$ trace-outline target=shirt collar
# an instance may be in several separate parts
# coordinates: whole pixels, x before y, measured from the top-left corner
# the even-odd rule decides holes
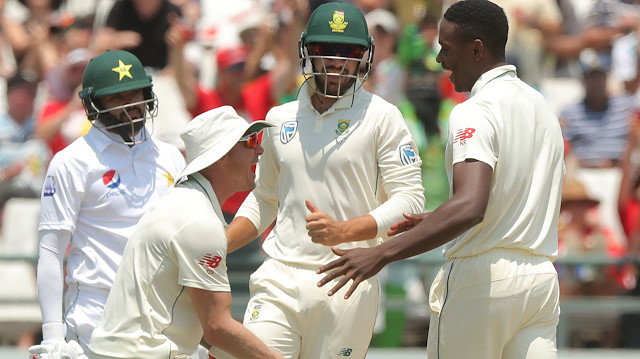
[[[190,174],[186,180],[180,183],[180,185],[184,185],[195,189],[200,191],[204,194],[207,195],[217,216],[220,218],[225,228],[227,228],[228,224],[224,218],[222,210],[215,193],[210,183],[201,173],[197,172],[196,173]]]
[[[86,136],[91,143],[93,148],[95,149],[97,153],[102,153],[110,146],[114,146],[133,149],[134,148],[138,149],[144,147],[153,146],[150,136],[147,132],[148,140],[130,147],[124,144],[124,140],[118,135],[107,130],[99,123],[94,122]],[[143,135],[141,130],[136,136],[137,137]],[[143,131],[148,131],[145,127]],[[100,129],[96,128],[102,126]]]
[[[510,75],[514,77],[517,76],[516,69],[515,65],[504,65],[492,69],[486,72],[480,76],[473,86],[471,91],[470,96],[473,96],[491,81],[499,77],[510,73]]]

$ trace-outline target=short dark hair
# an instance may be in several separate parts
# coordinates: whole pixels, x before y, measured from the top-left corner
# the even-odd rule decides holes
[[[456,25],[455,31],[465,39],[472,41],[479,38],[484,44],[488,45],[489,52],[495,57],[504,58],[509,27],[507,18],[502,8],[491,1],[485,0],[465,0],[454,3],[447,9],[444,15],[444,19]]]

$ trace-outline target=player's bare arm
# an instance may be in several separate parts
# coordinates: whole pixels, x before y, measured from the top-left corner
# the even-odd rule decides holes
[[[318,282],[318,286],[322,286],[338,277],[343,276],[328,293],[329,297],[334,294],[352,279],[353,283],[345,295],[347,300],[360,283],[378,273],[382,267],[390,263],[432,250],[448,242],[483,220],[489,197],[493,169],[485,163],[473,160],[468,160],[454,165],[453,185],[454,193],[452,197],[418,223],[410,230],[376,247],[347,250],[342,250],[332,247],[334,252],[339,258],[319,268],[317,274],[328,272],[326,276]]]
[[[245,217],[238,216],[240,217],[235,217],[229,226],[226,231],[228,245],[227,252],[228,254],[242,247],[258,237],[258,233],[257,230],[251,221]]]
[[[327,246],[331,246],[347,242],[371,239],[376,237],[378,228],[376,220],[369,214],[342,222],[337,221],[326,213],[320,210],[308,199],[304,201],[310,212],[306,217],[306,228],[313,242]]]
[[[282,359],[283,357],[273,351],[241,324],[231,317],[230,313],[231,301],[231,292],[214,292],[196,288],[188,287],[189,293],[203,328],[205,341],[211,345],[217,347],[238,358],[259,359],[267,358]]]

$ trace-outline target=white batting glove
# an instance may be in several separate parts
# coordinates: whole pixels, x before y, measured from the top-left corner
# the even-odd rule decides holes
[[[88,359],[79,344],[76,341],[72,340],[68,342],[60,341],[51,342],[44,341],[39,345],[35,345],[29,348],[30,359]]]

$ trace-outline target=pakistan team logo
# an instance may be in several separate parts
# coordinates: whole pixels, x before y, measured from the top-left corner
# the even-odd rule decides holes
[[[348,133],[348,129],[350,122],[350,120],[340,120],[338,121],[337,130],[335,131],[336,135],[340,136],[340,135]]]
[[[334,11],[333,16],[333,21],[329,21],[329,24],[332,30],[332,32],[338,32],[343,33],[345,28],[348,24],[349,23],[345,21],[344,15],[344,11]]]
[[[259,304],[254,307],[251,317],[251,320],[254,320],[258,318],[262,305],[263,304]]]

